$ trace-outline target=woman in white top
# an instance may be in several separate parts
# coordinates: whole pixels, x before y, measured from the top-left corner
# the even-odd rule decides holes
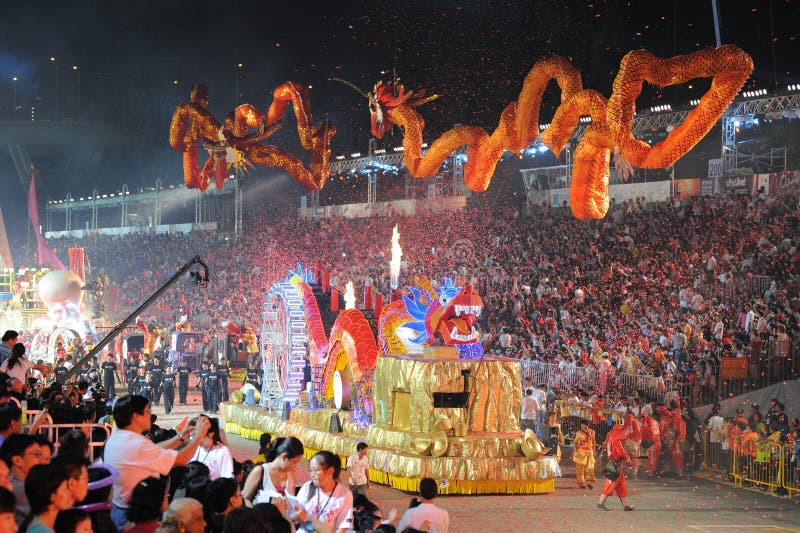
[[[297,495],[297,499],[301,507],[293,509],[293,518],[302,523],[309,521],[316,520],[327,525],[333,533],[343,533],[352,528],[352,520],[347,518],[352,516],[353,502],[353,496],[347,485],[338,481],[341,470],[341,459],[330,451],[320,451],[310,458],[309,471],[311,479],[303,485]]]
[[[269,448],[265,453],[266,462],[253,468],[246,480],[242,492],[242,496],[248,507],[258,503],[276,503],[272,501],[295,493],[295,482],[294,473],[297,466],[303,457],[304,449],[302,442],[295,437],[281,437],[272,441]]]
[[[46,365],[41,365],[35,364],[25,358],[25,346],[21,343],[16,343],[12,348],[11,353],[7,360],[0,366],[0,372],[4,372],[13,378],[17,378],[23,385],[27,385],[27,378],[30,370],[35,369],[47,375],[50,371],[50,367]]]
[[[202,438],[198,447],[191,461],[198,461],[206,465],[209,469],[209,476],[212,481],[219,478],[233,478],[233,459],[229,448],[223,443],[221,438],[218,418],[205,417],[210,421],[210,426],[206,436]]]

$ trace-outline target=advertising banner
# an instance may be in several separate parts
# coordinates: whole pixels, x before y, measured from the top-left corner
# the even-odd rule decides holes
[[[691,197],[697,196],[701,194],[701,180],[698,178],[687,178],[675,180],[675,193],[679,198],[684,199]]]
[[[785,171],[778,173],[773,173],[769,174],[769,194],[774,195],[783,195],[795,192],[800,190],[800,171]]]
[[[746,379],[748,376],[748,364],[749,360],[747,358],[727,357],[722,357],[720,375],[722,380],[733,379]]]

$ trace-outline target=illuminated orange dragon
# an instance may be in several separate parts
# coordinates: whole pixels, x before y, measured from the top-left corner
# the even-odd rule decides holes
[[[393,125],[403,126],[404,163],[412,176],[418,178],[433,176],[447,157],[460,147],[467,145],[467,161],[464,171],[465,185],[473,191],[485,191],[504,150],[519,153],[533,143],[539,135],[539,111],[544,92],[550,80],[555,80],[561,91],[561,102],[550,124],[542,133],[542,142],[556,154],[560,153],[583,115],[591,116],[592,121],[580,140],[575,151],[570,195],[572,212],[577,219],[601,218],[607,213],[610,157],[612,151],[616,154],[614,163],[624,176],[631,165],[644,168],[667,168],[683,156],[707,134],[739,91],[753,69],[752,57],[735,46],[725,45],[667,59],[659,58],[644,50],[630,52],[623,57],[609,100],[596,91],[583,88],[579,71],[564,58],[552,57],[538,61],[527,75],[517,101],[510,103],[502,112],[498,126],[490,136],[478,126],[456,126],[436,139],[423,156],[422,149],[423,118],[414,108],[436,97],[406,90],[398,81],[376,84],[372,93],[365,93],[348,83],[369,100],[372,134],[380,139]],[[634,137],[632,130],[637,98],[644,82],[663,87],[711,76],[711,86],[682,124],[674,128],[664,140],[652,146]]]
[[[239,105],[226,119],[224,125],[219,123],[207,109],[208,101],[208,88],[201,84],[194,85],[189,100],[176,108],[171,121],[169,141],[172,147],[183,154],[184,179],[187,188],[197,188],[204,192],[214,176],[217,188],[221,188],[229,175],[228,168],[239,170],[255,164],[283,168],[309,191],[323,188],[329,175],[330,143],[336,131],[334,125],[326,121],[316,126],[312,122],[307,87],[296,83],[286,82],[273,90],[273,101],[265,115],[249,104]],[[259,143],[280,129],[279,122],[291,101],[297,122],[297,130],[303,148],[312,152],[310,168],[306,167],[299,159],[277,147]],[[201,170],[198,161],[198,146],[201,142],[210,155]],[[248,133],[252,127],[255,131]]]

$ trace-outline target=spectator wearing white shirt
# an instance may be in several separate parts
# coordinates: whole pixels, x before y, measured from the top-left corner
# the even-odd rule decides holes
[[[142,433],[150,430],[152,423],[149,401],[140,395],[122,396],[114,405],[113,415],[116,426],[105,445],[104,462],[118,473],[118,477],[113,486],[111,518],[120,531],[125,524],[128,504],[133,488],[144,478],[167,475],[174,466],[183,466],[190,461],[209,428],[210,424],[207,418],[203,417],[198,418],[195,424],[192,439],[180,450],[175,449],[186,440],[185,435],[191,431],[187,429],[183,434],[157,444],[144,437]]]
[[[509,332],[504,328],[499,338],[499,343],[503,349],[510,349],[512,345],[512,337]]]
[[[422,502],[406,511],[400,521],[396,531],[402,531],[409,527],[415,529],[427,531],[430,533],[447,533],[449,526],[449,515],[447,511],[436,506],[432,501],[436,496],[438,491],[436,481],[431,478],[423,478],[420,482],[420,495],[422,498]]]
[[[364,442],[358,442],[356,449],[356,453],[349,457],[346,465],[349,475],[349,485],[354,497],[358,494],[366,495],[366,489],[369,488],[369,461],[367,457],[368,445]]]
[[[537,435],[541,436],[541,431],[547,409],[547,392],[543,383],[539,383],[533,391],[533,397],[537,400],[539,408],[537,414],[535,431]]]
[[[212,481],[221,478],[233,478],[233,459],[230,450],[222,441],[219,426],[219,419],[208,417],[201,415],[201,418],[206,418],[209,422],[209,428],[206,436],[202,438],[191,460],[200,462],[206,465],[209,469],[209,476]]]
[[[541,406],[533,395],[533,388],[529,388],[525,390],[525,395],[522,400],[521,405],[521,417],[520,424],[523,431],[527,429],[535,429],[536,422]]]
[[[709,439],[708,464],[715,465],[720,468],[723,465],[722,460],[722,442],[724,439],[724,419],[720,414],[721,410],[719,405],[713,407],[712,412],[712,416],[708,419],[707,428],[710,432]]]
[[[309,473],[311,480],[303,485],[297,495],[301,508],[294,510],[294,518],[302,523],[309,521],[317,520],[327,525],[332,533],[345,533],[352,525],[353,493],[338,481],[341,470],[341,461],[339,457],[331,452],[323,450],[314,454],[309,463]]]
[[[35,364],[25,358],[25,346],[21,343],[16,343],[12,348],[9,357],[0,366],[0,371],[7,373],[10,377],[18,379],[21,383],[26,384],[28,374],[31,369],[35,369],[48,374],[50,370],[49,366]]]

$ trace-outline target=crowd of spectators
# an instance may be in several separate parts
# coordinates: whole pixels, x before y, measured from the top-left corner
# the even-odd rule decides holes
[[[107,272],[113,283],[106,295],[107,323],[113,324],[142,301],[190,257],[198,253],[210,266],[212,282],[206,290],[195,287],[189,279],[171,288],[151,313],[167,328],[185,314],[196,327],[212,335],[225,320],[259,329],[264,298],[271,284],[286,277],[299,261],[308,269],[319,263],[331,275],[331,285],[343,289],[347,281],[354,281],[358,302],[366,284],[386,295],[389,290],[389,249],[392,227],[398,225],[403,249],[401,284],[410,284],[415,276],[425,276],[437,282],[447,275],[477,287],[485,302],[480,321],[485,351],[563,366],[594,367],[606,372],[680,377],[705,390],[717,388],[721,356],[749,357],[757,362],[753,386],[796,375],[796,340],[800,335],[800,289],[798,241],[796,230],[800,219],[797,196],[754,195],[731,194],[647,203],[642,199],[612,205],[607,216],[601,221],[577,221],[567,210],[493,202],[475,196],[464,210],[354,219],[306,219],[264,208],[248,210],[240,238],[201,232],[179,235],[90,236],[80,240],[66,238],[50,241],[64,258],[68,246],[84,246],[94,273]]]
[[[79,400],[75,404],[56,386],[43,390],[40,416],[51,416],[54,423],[75,423],[64,410],[78,410],[81,421],[52,442],[36,421],[29,425],[19,404],[25,397],[8,385],[8,376],[0,373],[0,530],[6,533],[21,531],[29,533],[114,533],[121,531],[136,533],[239,533],[307,531],[320,533],[422,531],[447,533],[447,512],[433,505],[437,484],[429,478],[421,482],[422,502],[402,515],[393,509],[384,519],[381,509],[367,498],[364,489],[354,493],[343,480],[341,458],[328,451],[319,451],[309,460],[309,481],[298,486],[294,473],[304,454],[303,443],[292,437],[262,439],[262,454],[253,460],[234,461],[218,419],[204,415],[170,429],[156,427],[148,398],[136,395],[124,395],[114,403],[112,413],[96,410],[94,403]],[[99,423],[106,424],[110,433],[91,434]]]
[[[393,225],[399,228],[403,250],[402,286],[423,275],[436,283],[446,275],[475,286],[485,301],[479,324],[487,352],[560,367],[590,368],[607,377],[616,373],[693,378],[699,387],[715,388],[721,356],[758,359],[758,369],[767,368],[767,376],[796,376],[796,340],[800,334],[800,256],[796,229],[800,224],[800,208],[797,196],[729,195],[646,203],[640,199],[612,206],[605,220],[575,221],[568,210],[485,202],[476,196],[464,210],[356,219],[303,219],[262,208],[248,211],[239,238],[215,234],[99,236],[49,241],[63,259],[69,246],[84,246],[94,274],[107,273],[112,283],[106,294],[106,323],[113,324],[140,303],[192,256],[198,253],[210,267],[211,283],[202,289],[188,279],[168,290],[152,313],[165,328],[187,315],[194,326],[212,335],[226,320],[258,329],[265,293],[299,263],[329,272],[332,286],[342,288],[349,281],[385,294],[389,291],[389,245]],[[205,416],[181,433],[153,432],[147,400],[132,395],[117,402],[116,429],[104,451],[120,478],[114,483],[110,520],[133,531],[187,531],[208,526],[219,531],[249,531],[248,524],[274,524],[274,531],[284,531],[289,519],[323,531],[329,514],[331,530],[354,527],[355,514],[341,511],[354,506],[367,514],[371,530],[382,521],[370,502],[356,503],[339,479],[338,458],[323,451],[311,460],[312,480],[297,492],[300,508],[284,502],[291,470],[298,460],[297,444],[280,438],[264,453],[270,468],[232,467],[234,478],[211,479],[209,466],[185,469],[196,477],[178,475],[172,468],[188,466],[201,446],[210,451],[224,444],[223,432]],[[39,437],[22,434],[14,403],[0,402],[1,454],[12,473],[13,500],[0,489],[0,521],[9,500],[30,531],[72,531],[91,516],[70,510],[80,495],[86,464],[48,465],[55,445]],[[776,436],[787,445],[796,441],[797,426],[774,414],[768,423],[738,417],[720,426],[713,416],[699,422],[689,409],[656,400],[649,411],[676,423],[672,430],[691,436],[696,451],[698,429],[718,432],[721,458],[724,442],[738,431]],[[650,398],[625,398],[599,385],[597,389],[548,391],[580,405],[634,413],[640,422]],[[66,410],[77,409],[83,420],[97,421],[99,414],[64,397],[61,387],[41,396]],[[151,466],[125,463],[125,448],[135,443],[137,458],[145,450]],[[20,393],[20,385],[10,380],[0,388],[0,400]],[[766,368],[759,359],[768,342],[772,347]],[[159,476],[176,476],[167,491]],[[25,479],[30,476],[37,481],[29,492]],[[259,493],[274,489],[277,500]],[[681,429],[676,417],[694,425]]]

